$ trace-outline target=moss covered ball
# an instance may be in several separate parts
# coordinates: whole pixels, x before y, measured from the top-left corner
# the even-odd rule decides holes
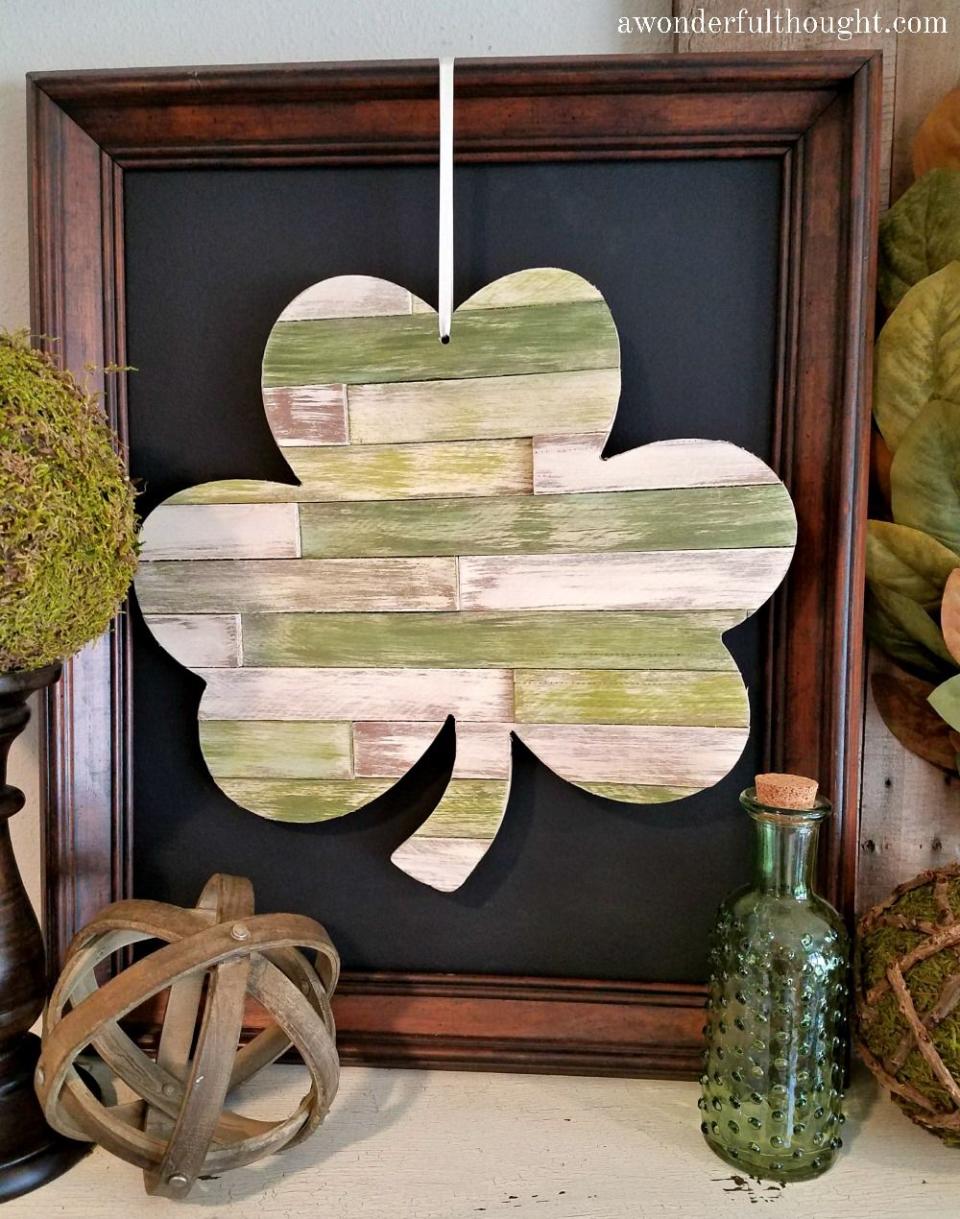
[[[96,400],[45,355],[31,348],[23,336],[0,333],[0,672],[36,669],[68,656],[104,631],[127,591],[136,566],[137,547],[133,489]]]
[[[888,899],[864,915],[859,924],[856,963],[858,1048],[865,1062],[909,1117],[954,1146],[960,1146],[960,864],[928,872],[897,888]]]

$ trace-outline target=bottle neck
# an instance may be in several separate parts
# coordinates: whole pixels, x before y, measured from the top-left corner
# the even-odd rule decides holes
[[[756,826],[755,884],[757,888],[778,896],[789,896],[801,900],[808,898],[812,891],[819,833],[819,821],[798,821],[757,818]]]

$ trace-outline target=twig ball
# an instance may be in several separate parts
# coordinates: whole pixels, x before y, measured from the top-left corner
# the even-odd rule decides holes
[[[107,907],[75,937],[45,1013],[41,1055],[34,1081],[48,1123],[67,1137],[95,1143],[143,1169],[147,1193],[184,1198],[198,1176],[222,1173],[293,1145],[307,1137],[322,1121],[339,1087],[339,1067],[330,999],[339,976],[339,957],[322,926],[310,918],[292,914],[254,915],[253,886],[244,878],[216,874],[209,880],[193,910],[146,900],[122,901]],[[311,1086],[292,1115],[278,1122],[255,1120],[223,1108],[227,1093],[279,1058],[293,1043],[311,1074]],[[118,1023],[136,1007],[166,991],[167,997],[156,1061],[147,1056]],[[95,1051],[116,1082],[121,1081],[136,1095],[133,1102],[106,1104],[88,1087],[76,1065],[77,1056],[89,1048]],[[151,939],[163,944],[99,985],[96,968],[121,949]],[[274,1020],[247,1044],[240,1046],[245,1000],[249,994]]]
[[[855,986],[858,1028],[857,1047],[865,1063],[912,1121],[935,1133],[949,1145],[960,1146],[960,865],[925,872],[894,890],[891,895],[860,918],[855,963]]]

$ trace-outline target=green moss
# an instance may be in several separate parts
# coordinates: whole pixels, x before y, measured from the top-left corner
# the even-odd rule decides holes
[[[85,393],[70,374],[60,371],[48,357],[29,347],[23,336],[0,333],[0,672],[41,667],[73,653],[104,631],[125,595],[135,569],[137,548],[134,492],[114,445],[114,438],[94,398]]]
[[[861,936],[858,948],[863,989],[868,990],[883,979],[888,965],[927,939],[924,933],[888,927],[879,927]],[[909,1030],[895,997],[888,990],[878,1001],[869,1020],[861,1020],[860,1033],[862,1041],[876,1058],[887,1065]],[[914,965],[906,972],[905,979],[915,1007],[922,1019],[936,1003],[946,982],[960,970],[960,960],[954,950],[948,949]],[[944,1114],[954,1112],[953,1102],[920,1053],[913,1049],[895,1075],[898,1081],[912,1084]],[[932,1035],[933,1044],[952,1076],[960,1081],[960,1010],[956,1010],[935,1026]],[[934,899],[932,882],[908,891],[890,907],[889,913],[936,924],[939,911]],[[960,876],[948,885],[949,902],[955,912],[960,913]],[[960,1146],[960,1132],[937,1132],[950,1145]],[[908,1115],[915,1116],[919,1109],[902,1098],[894,1097]]]

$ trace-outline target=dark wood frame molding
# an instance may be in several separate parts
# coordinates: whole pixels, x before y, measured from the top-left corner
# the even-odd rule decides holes
[[[776,156],[782,163],[783,185],[775,465],[796,499],[800,528],[796,561],[771,613],[766,756],[771,767],[818,775],[836,808],[822,863],[826,891],[850,914],[856,872],[863,673],[861,626],[880,105],[880,55],[852,51],[821,54],[464,61],[458,62],[456,156],[461,161]],[[125,363],[123,179],[128,168],[432,162],[437,157],[437,66],[429,62],[33,74],[29,77],[33,330],[57,338],[56,352],[74,370]],[[356,974],[345,976],[336,1005],[341,1055],[348,1061],[569,1072],[689,1074],[698,1066],[703,986],[451,975]],[[108,635],[74,659],[47,701],[44,918],[50,961],[56,968],[74,931],[103,904],[129,894],[132,747],[129,644],[122,616]],[[125,379],[116,375],[101,385],[108,417],[126,440]]]

